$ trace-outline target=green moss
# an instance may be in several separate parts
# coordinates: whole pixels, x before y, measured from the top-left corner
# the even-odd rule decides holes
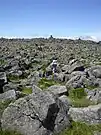
[[[0,135],[23,135],[21,134],[20,133],[16,131],[4,130],[5,131],[1,130],[0,131]]]
[[[59,85],[59,83],[53,80],[54,79],[49,80],[45,78],[44,78],[40,79],[40,81],[38,82],[38,86],[42,89],[45,89],[53,85]]]
[[[95,104],[95,103],[86,98],[87,95],[85,91],[84,92],[84,88],[78,88],[76,89],[71,89],[69,92],[69,98],[70,98],[72,102],[72,106],[75,107],[87,107],[87,106]]]
[[[28,94],[32,94],[32,88],[24,87],[22,87],[21,91],[23,92],[21,93]]]
[[[101,133],[101,124],[95,125],[88,125],[84,123],[78,122],[72,122],[72,126],[68,129],[66,129],[59,134],[57,135],[94,135],[94,131],[100,131]]]

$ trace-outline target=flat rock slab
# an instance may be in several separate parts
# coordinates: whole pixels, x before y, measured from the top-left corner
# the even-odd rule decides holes
[[[101,104],[97,104],[99,105],[93,105],[88,107],[80,108],[70,108],[69,113],[71,117],[74,121],[78,121],[85,122],[89,124],[97,124],[101,123]]]
[[[66,86],[55,85],[51,86],[47,89],[55,95],[62,95],[67,93],[67,89]]]

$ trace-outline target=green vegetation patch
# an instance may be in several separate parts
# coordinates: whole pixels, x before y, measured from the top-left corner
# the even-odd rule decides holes
[[[40,87],[42,89],[46,89],[51,86],[54,85],[59,85],[59,83],[52,79],[49,80],[45,78],[44,78],[40,79],[40,81],[38,83],[38,87]]]
[[[0,135],[23,135],[21,134],[20,133],[16,131],[4,130],[0,130]]]
[[[68,129],[66,129],[59,134],[57,135],[94,135],[94,131],[96,131],[101,132],[101,124],[95,125],[88,125],[84,123],[78,122],[72,122],[72,126]]]
[[[69,92],[69,98],[70,98],[72,102],[72,106],[75,107],[86,107],[90,105],[94,105],[95,103],[86,98],[87,95],[84,89],[85,88],[78,88],[74,89],[71,89]]]
[[[28,87],[22,87],[21,90],[21,92],[28,95],[28,94],[32,94],[32,88]]]
[[[88,100],[90,99],[83,98],[81,99],[72,100],[72,106],[75,107],[88,107],[90,105],[95,105],[97,103],[93,103],[95,102]]]
[[[69,92],[69,96],[74,99],[80,99],[88,95],[86,93],[84,90],[84,88],[77,88],[75,89],[71,89]]]

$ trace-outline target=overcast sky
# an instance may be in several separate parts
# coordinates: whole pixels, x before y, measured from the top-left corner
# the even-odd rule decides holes
[[[15,37],[13,36],[20,37],[30,37],[41,36],[46,37],[50,35],[51,34],[55,37],[65,37],[70,36],[68,37],[79,36],[86,36],[84,35],[90,36],[94,36],[100,38],[101,36],[101,0],[0,0],[0,36],[5,37]]]

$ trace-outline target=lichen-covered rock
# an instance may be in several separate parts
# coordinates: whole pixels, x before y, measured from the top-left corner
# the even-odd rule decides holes
[[[33,88],[34,89],[34,93],[26,97],[22,98],[18,100],[14,103],[10,104],[6,109],[3,114],[1,122],[2,124],[2,128],[5,129],[15,129],[26,135],[51,135],[54,133],[58,133],[65,128],[70,126],[69,116],[68,115],[69,106],[67,106],[60,100],[48,92],[43,92],[37,89]]]

